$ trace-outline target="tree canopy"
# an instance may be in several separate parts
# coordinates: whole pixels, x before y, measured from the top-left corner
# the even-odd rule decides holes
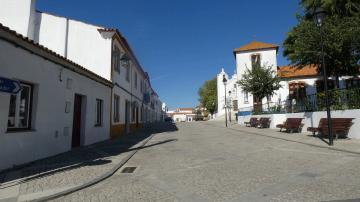
[[[360,50],[360,1],[356,0],[302,0],[301,4],[304,9],[304,15],[299,17],[299,22],[288,34],[284,42],[284,54],[292,63],[300,68],[306,65],[313,64],[320,64],[321,58],[320,30],[315,24],[312,19],[312,13],[315,8],[319,6],[325,9],[328,15],[322,27],[323,31],[324,50],[325,60],[325,66],[329,75],[337,77],[345,75],[357,75],[359,72]],[[322,71],[320,65],[318,71]]]
[[[270,97],[270,96],[274,95],[275,91],[279,89],[281,87],[280,83],[280,79],[281,78],[277,77],[276,73],[272,68],[270,65],[269,67],[263,66],[256,66],[251,69],[247,68],[241,79],[237,82],[243,90],[248,92],[250,93],[257,98],[261,100],[266,97]]]
[[[199,89],[198,94],[200,98],[199,100],[208,111],[212,114],[216,111],[217,105],[217,79],[215,78],[204,82],[206,83],[204,83]]]

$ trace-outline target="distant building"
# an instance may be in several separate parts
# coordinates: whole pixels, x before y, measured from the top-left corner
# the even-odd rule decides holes
[[[238,110],[238,86],[237,82],[238,80],[237,75],[236,73],[231,76],[231,77],[222,69],[220,73],[217,76],[217,95],[218,106],[217,117],[226,115],[225,114],[225,107],[226,107],[228,115],[229,116],[234,120],[235,120],[235,116]],[[226,89],[226,93],[225,91],[225,87],[223,81],[224,76],[227,80]],[[225,102],[225,93],[226,95],[226,105]]]
[[[175,122],[190,122],[195,121],[195,116],[196,116],[195,112],[193,108],[179,108],[173,111],[168,111],[167,116],[172,118]]]

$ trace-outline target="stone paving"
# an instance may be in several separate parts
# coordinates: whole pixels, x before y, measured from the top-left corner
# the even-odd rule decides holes
[[[156,135],[147,143],[148,147],[142,149],[123,166],[137,166],[135,172],[130,174],[119,171],[105,181],[77,192],[56,199],[53,201],[346,201],[359,201],[360,197],[360,154],[353,152],[339,151],[328,149],[325,143],[306,134],[288,134],[266,129],[251,129],[235,125],[227,129],[223,127],[222,123],[210,122],[199,122],[195,123],[182,123],[177,125],[178,131],[160,133]],[[358,141],[350,140],[339,140],[334,143],[341,149],[345,145],[349,145],[353,149],[360,145]],[[316,146],[318,144],[324,147]]]
[[[85,183],[99,177],[113,168],[127,156],[132,151],[138,148],[141,143],[151,136],[151,134],[158,132],[155,128],[147,128],[141,131],[127,135],[117,139],[106,141],[85,147],[78,148],[68,152],[52,157],[37,161],[18,169],[15,169],[0,173],[0,201],[4,200],[17,199],[26,200],[26,196],[33,194],[54,191],[52,190],[63,189]],[[15,193],[11,193],[12,197],[8,198],[5,194],[8,194],[10,189]]]

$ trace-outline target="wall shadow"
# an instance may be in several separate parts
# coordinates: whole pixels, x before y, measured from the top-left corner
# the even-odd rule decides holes
[[[11,169],[0,172],[0,190],[36,179],[42,178],[59,173],[72,170],[79,169],[82,167],[105,165],[113,162],[107,157],[115,156],[126,152],[148,148],[177,141],[177,139],[169,139],[155,143],[139,147],[132,148],[133,146],[155,134],[169,132],[174,132],[178,130],[175,124],[169,123],[156,123],[152,124],[149,124],[135,132],[124,135],[120,137],[93,144],[88,146],[79,147],[67,152],[19,166]]]

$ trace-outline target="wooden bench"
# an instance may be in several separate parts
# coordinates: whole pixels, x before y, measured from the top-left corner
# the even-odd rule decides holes
[[[270,118],[266,117],[261,117],[257,123],[256,127],[261,128],[269,128],[270,126],[270,122],[271,122]]]
[[[303,119],[304,118],[287,118],[285,122],[282,124],[277,124],[276,127],[279,128],[281,133],[282,129],[286,129],[286,132],[292,132],[296,131],[297,132],[301,132],[301,130],[304,124],[301,123]]]
[[[245,124],[245,126],[250,127],[256,127],[258,122],[258,119],[254,117],[251,117],[249,121],[248,122],[244,122]]]
[[[350,129],[353,124],[352,121],[355,118],[333,118],[331,119],[332,123],[332,131],[335,136],[336,139],[338,139],[340,135],[345,138],[346,138],[348,133]],[[314,137],[316,132],[322,136],[323,138],[327,138],[328,136],[328,122],[327,118],[321,118],[319,122],[319,126],[317,127],[308,127],[307,131],[313,132]]]

